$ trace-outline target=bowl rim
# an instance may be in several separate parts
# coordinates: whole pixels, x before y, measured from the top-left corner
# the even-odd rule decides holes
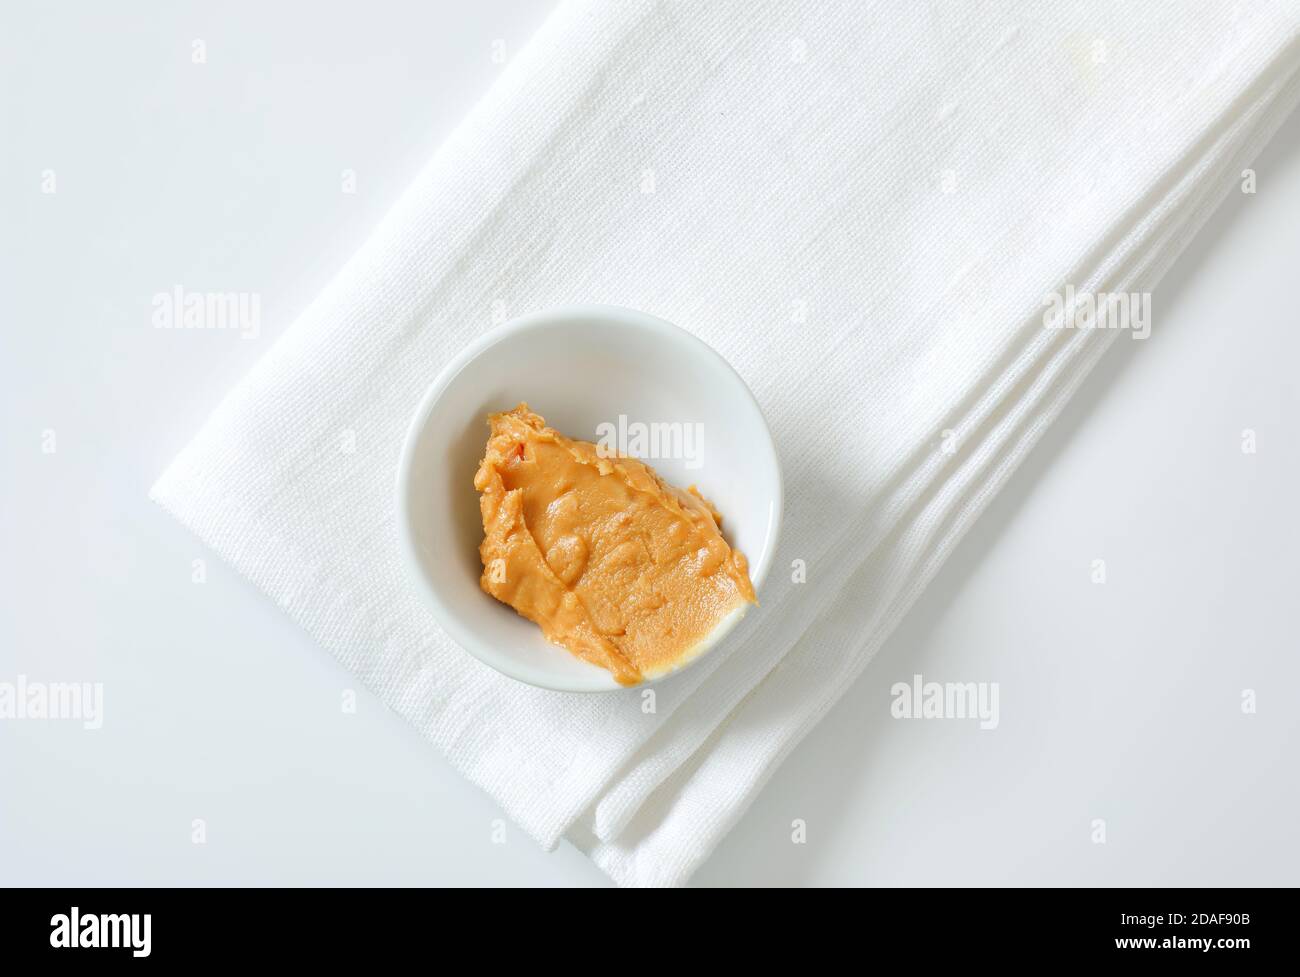
[[[708,639],[710,645],[677,668],[646,679],[634,686],[621,686],[610,676],[610,686],[576,686],[550,680],[544,669],[526,670],[504,655],[484,653],[486,646],[449,608],[430,579],[417,548],[411,513],[411,474],[420,437],[440,398],[464,369],[486,351],[526,331],[572,319],[602,319],[620,326],[635,326],[693,348],[696,354],[707,358],[741,392],[761,422],[763,441],[753,447],[767,455],[768,466],[774,475],[775,496],[769,508],[766,538],[769,542],[759,561],[750,565],[750,579],[757,594],[775,559],[784,510],[783,475],[767,418],[746,382],[725,358],[701,338],[668,320],[631,308],[611,304],[589,303],[553,307],[521,315],[476,337],[445,365],[422,397],[407,427],[396,471],[396,525],[403,562],[443,630],[466,653],[500,673],[525,684],[554,691],[592,693],[645,688],[689,668],[720,645],[744,614],[736,615]]]

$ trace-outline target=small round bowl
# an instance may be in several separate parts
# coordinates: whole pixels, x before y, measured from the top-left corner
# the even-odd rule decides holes
[[[693,483],[720,511],[725,539],[747,557],[755,590],[762,584],[774,556],[782,514],[783,489],[776,451],[759,406],[740,377],[717,352],[693,335],[661,319],[628,309],[609,306],[578,306],[524,316],[481,336],[450,362],[433,383],[410,423],[398,470],[397,521],[406,562],[442,628],[468,652],[504,674],[535,686],[574,693],[622,689],[611,674],[546,641],[538,627],[480,589],[482,526],[474,477],[488,439],[487,415],[526,402],[553,427],[570,438],[593,441],[621,428],[627,435],[617,447],[644,459],[668,482],[684,488]],[[637,432],[673,423],[691,426],[697,437],[660,437],[659,457],[637,450]],[[734,613],[697,650],[693,662],[719,643],[742,616]]]

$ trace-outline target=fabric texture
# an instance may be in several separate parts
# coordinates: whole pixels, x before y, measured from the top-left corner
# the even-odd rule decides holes
[[[1300,4],[1094,1],[957,3],[625,0],[563,4],[429,163],[358,254],[227,398],[155,485],[153,496],[259,587],[544,846],[568,836],[621,885],[683,884],[795,745],[853,681],[1027,451],[1120,331],[1045,328],[1044,297],[1070,284],[1079,292],[1149,292],[1296,102]],[[491,672],[441,634],[398,556],[394,472],[409,417],[443,363],[502,317],[581,301],[621,304],[657,314],[700,335],[735,366],[762,405],[779,448],[786,485],[784,528],[773,571],[733,641],[656,689],[656,711],[646,713],[638,690],[583,697],[533,689]],[[355,431],[355,451],[338,450],[342,431]],[[807,583],[793,581],[792,561],[805,561]]]

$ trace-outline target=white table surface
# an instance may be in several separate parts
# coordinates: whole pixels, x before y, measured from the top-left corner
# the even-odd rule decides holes
[[[492,52],[514,53],[546,16],[549,3],[523,0],[464,3],[154,3],[7,8],[0,34],[0,425],[0,681],[102,681],[105,724],[0,719],[0,884],[608,884],[575,848],[544,853],[513,825],[493,844],[500,809],[364,690],[352,715],[339,706],[351,677],[275,607],[145,497],[149,486],[210,410],[329,279],[500,69]],[[1296,624],[1300,312],[1300,117],[1294,117],[1257,163],[1258,193],[1235,193],[1156,293],[1152,338],[1117,345],[856,685],[784,765],[695,880],[697,884],[1299,884],[1300,670]],[[891,719],[889,686],[918,672],[930,680],[999,682],[1001,725]],[[173,287],[262,294],[262,336],[152,328],[151,296]],[[342,170],[356,171],[357,194],[340,192]],[[792,820],[807,822],[807,844],[791,843]],[[1091,582],[1092,560],[1106,560],[1107,583]],[[1240,450],[1245,428],[1256,431],[1257,454]],[[1242,712],[1242,690],[1255,689],[1257,712]],[[192,583],[193,560],[206,560],[206,583]],[[206,823],[206,844],[191,843],[194,819]],[[1093,843],[1094,818],[1106,821],[1106,844]],[[205,42],[207,63],[192,62],[193,40]]]

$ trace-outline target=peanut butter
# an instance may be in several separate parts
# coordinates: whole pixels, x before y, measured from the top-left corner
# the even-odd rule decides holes
[[[693,486],[684,491],[664,482],[650,467],[631,457],[603,457],[594,444],[563,437],[523,403],[512,410],[490,415],[486,454],[475,476],[484,530],[481,588],[539,626],[548,640],[611,672],[625,686],[676,669],[697,654],[720,623],[755,598],[744,556],[730,547],[720,533],[721,515]]]

